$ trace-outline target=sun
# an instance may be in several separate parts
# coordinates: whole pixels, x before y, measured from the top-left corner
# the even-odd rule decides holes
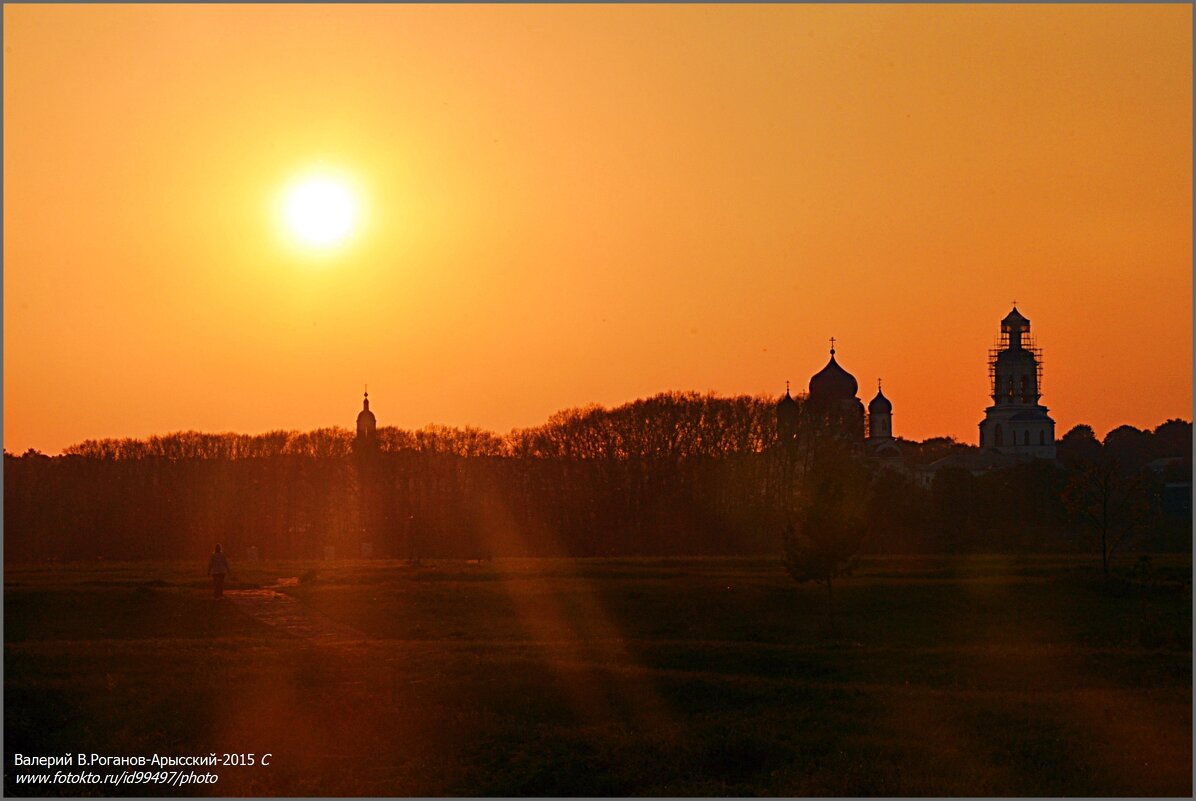
[[[285,191],[282,209],[283,220],[286,230],[299,244],[322,249],[340,244],[352,233],[359,216],[358,203],[347,182],[336,177],[325,175],[303,177],[294,183]]]

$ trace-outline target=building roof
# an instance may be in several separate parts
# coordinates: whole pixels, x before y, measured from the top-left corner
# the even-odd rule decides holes
[[[369,409],[368,392],[366,392],[363,401],[363,408],[357,418],[358,423],[366,420],[375,421],[375,416]]]
[[[1003,325],[1019,324],[1023,327],[1027,327],[1030,321],[1021,314],[1015,306],[1014,306],[1010,313],[1001,321]]]
[[[875,445],[869,446],[873,448],[872,455],[877,458],[901,458],[901,450],[898,444],[894,440],[886,439]]]
[[[962,451],[950,454],[924,467],[925,471],[934,472],[948,468],[958,468],[976,472],[1013,466],[1028,461],[1029,457],[1025,455],[1008,453],[992,448],[988,448],[981,450],[972,450]]]

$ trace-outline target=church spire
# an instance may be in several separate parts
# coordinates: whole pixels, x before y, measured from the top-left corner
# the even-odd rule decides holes
[[[376,436],[376,420],[375,416],[369,407],[368,390],[368,384],[363,395],[363,407],[356,420],[356,435],[358,444],[368,444],[372,446]]]

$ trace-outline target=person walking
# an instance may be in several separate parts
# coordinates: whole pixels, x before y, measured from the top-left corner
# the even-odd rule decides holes
[[[230,571],[227,559],[221,548],[221,544],[216,544],[213,552],[210,558],[207,573],[212,576],[214,598],[218,599],[222,598],[224,581],[226,576]]]

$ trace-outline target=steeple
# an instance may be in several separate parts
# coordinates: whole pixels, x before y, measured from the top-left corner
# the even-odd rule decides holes
[[[797,441],[800,414],[798,406],[790,393],[789,381],[786,381],[786,393],[778,402],[776,406],[777,424],[777,441],[784,445],[795,445]]]
[[[1011,311],[1001,322],[1002,343],[1007,343],[1010,349],[1022,349],[1022,336],[1029,333],[1030,321],[1022,315],[1014,304]]]
[[[881,388],[881,381],[878,377],[877,382],[878,387],[876,396],[870,401],[868,407],[869,429],[869,440],[887,439],[892,438],[892,404],[884,395]]]
[[[368,386],[363,397],[363,406],[362,411],[358,414],[356,423],[357,433],[357,439],[359,442],[368,441],[374,441],[376,434],[376,419],[369,407]]]

